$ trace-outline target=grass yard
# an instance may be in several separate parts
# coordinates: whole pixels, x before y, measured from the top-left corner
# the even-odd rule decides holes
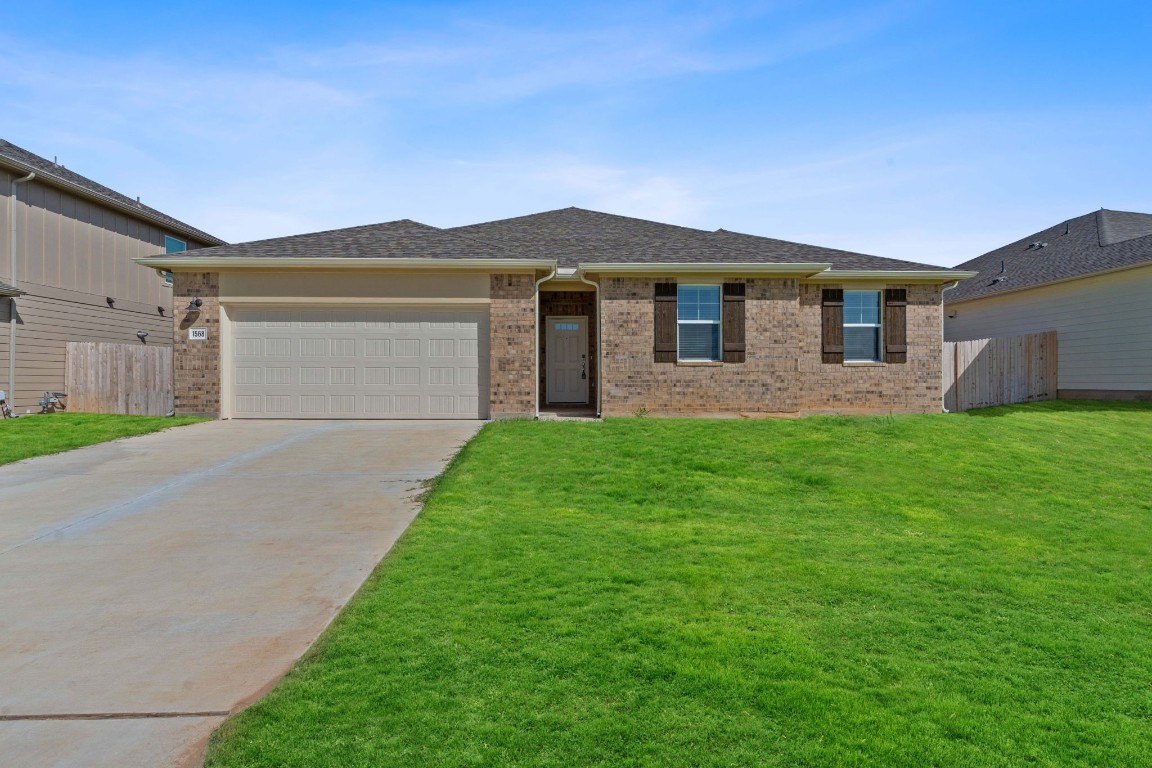
[[[62,452],[85,446],[121,438],[154,432],[171,427],[198,422],[205,419],[190,417],[153,417],[72,413],[55,413],[0,420],[0,465],[38,456]]]
[[[745,421],[626,419],[595,423],[496,423],[486,427],[434,489],[426,509],[317,646],[265,699],[224,725],[214,738],[207,763],[214,768],[322,766],[1132,766],[1152,764],[1152,410],[1149,404],[1043,403],[956,415]]]

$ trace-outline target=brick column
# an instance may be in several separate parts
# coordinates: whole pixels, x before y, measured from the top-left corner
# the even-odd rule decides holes
[[[173,352],[175,408],[177,415],[198,415],[219,418],[221,399],[221,332],[219,298],[219,274],[214,272],[194,273],[175,272],[174,276],[173,295],[174,337]],[[207,330],[207,340],[190,340],[189,328],[202,328]],[[184,311],[190,301],[198,297],[202,302],[199,315]]]
[[[533,387],[535,350],[534,275],[508,274],[492,274],[490,280],[490,414],[492,418],[524,418],[534,416]]]

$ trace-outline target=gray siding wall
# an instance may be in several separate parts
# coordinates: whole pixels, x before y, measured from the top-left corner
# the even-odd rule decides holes
[[[132,258],[162,253],[165,233],[186,241],[190,250],[205,245],[36,180],[18,185],[16,208],[16,276],[11,276],[11,224],[8,205],[13,173],[0,170],[0,281],[13,282],[29,295],[16,298],[16,391],[9,394],[18,413],[34,408],[44,390],[64,391],[66,341],[92,341],[138,343],[137,330],[148,331],[147,343],[171,346],[172,294],[156,271],[134,264]],[[0,389],[12,389],[8,379],[8,307],[0,308]],[[107,306],[106,297],[115,298],[114,307]]]
[[[1060,391],[1075,390],[1152,391],[1152,274],[1152,265],[1080,279],[984,299],[945,305],[945,339],[950,341],[1011,336],[1054,330],[1058,332],[1058,387]]]

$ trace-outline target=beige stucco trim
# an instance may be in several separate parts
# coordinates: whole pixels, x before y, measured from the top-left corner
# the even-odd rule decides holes
[[[809,282],[818,283],[834,282],[839,283],[860,280],[875,280],[890,283],[938,283],[951,282],[975,276],[977,272],[953,270],[840,270],[828,269],[828,270],[808,278]]]
[[[724,263],[596,263],[580,264],[581,273],[610,274],[625,274],[638,277],[667,275],[672,273],[683,274],[762,275],[797,276],[808,277],[825,271],[831,268],[831,263],[765,263],[728,262]]]
[[[454,298],[428,297],[406,298],[376,297],[337,297],[325,296],[305,297],[283,296],[228,296],[221,298],[221,303],[265,306],[280,305],[296,306],[337,305],[342,307],[395,305],[408,307],[431,306],[488,306],[492,301],[488,298]]]
[[[220,272],[220,299],[225,302],[255,304],[283,303],[336,305],[394,303],[399,305],[488,304],[490,299],[490,279],[487,274],[472,272],[403,272],[392,270],[372,273],[331,270],[323,271],[270,271],[237,270]]]
[[[425,258],[338,258],[198,257],[149,256],[133,259],[138,264],[156,269],[172,271],[221,271],[239,269],[281,270],[285,269],[360,270],[370,269],[377,270],[411,269],[436,270],[458,270],[503,273],[517,273],[543,269],[551,270],[555,265],[555,260],[527,259],[447,259]]]

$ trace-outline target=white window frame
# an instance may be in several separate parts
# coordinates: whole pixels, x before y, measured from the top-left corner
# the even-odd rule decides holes
[[[844,344],[845,354],[843,363],[878,363],[884,360],[884,335],[883,330],[884,302],[883,290],[868,288],[860,289],[844,289],[844,309],[846,315],[847,307],[847,294],[852,293],[872,293],[877,295],[878,322],[874,323],[849,323],[845,320],[842,324],[844,328],[877,328],[877,356],[873,359],[848,359],[847,354],[847,343]]]
[[[677,338],[677,362],[698,363],[722,362],[723,358],[723,288],[721,284],[713,283],[704,283],[682,284],[677,283],[677,316],[676,320]],[[705,320],[679,320],[679,307],[680,301],[679,292],[681,288],[702,288],[705,287],[717,288],[718,293],[718,317],[717,321]],[[687,358],[681,357],[680,330],[681,324],[708,325],[716,325],[718,336],[718,356],[714,358]]]

